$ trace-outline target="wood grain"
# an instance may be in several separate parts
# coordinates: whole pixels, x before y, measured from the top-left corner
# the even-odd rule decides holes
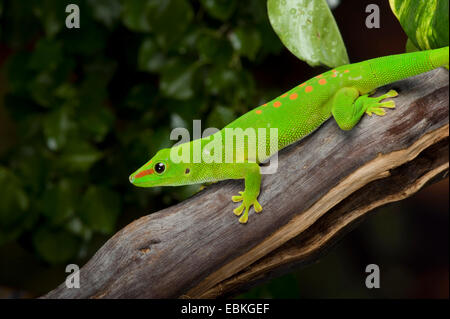
[[[317,257],[357,220],[375,207],[409,196],[448,169],[448,157],[443,152],[448,146],[448,72],[442,68],[394,84],[379,90],[379,95],[391,88],[397,89],[401,95],[395,99],[397,108],[389,111],[385,117],[365,116],[353,130],[348,132],[341,131],[333,120],[328,121],[312,135],[280,152],[277,174],[263,176],[261,194],[259,198],[264,210],[258,215],[251,211],[248,224],[241,225],[231,211],[237,205],[229,200],[243,188],[243,181],[224,181],[211,186],[184,202],[136,220],[114,235],[81,270],[81,289],[68,289],[62,284],[43,298],[168,298],[172,297],[205,298],[227,296],[279,272]],[[381,190],[395,181],[399,186],[399,192],[394,189]]]
[[[298,236],[290,240],[253,264],[216,285],[197,297],[204,298],[214,298],[231,296],[241,292],[261,282],[288,272],[292,269],[308,265],[321,257],[342,237],[368,216],[373,209],[389,203],[401,200],[412,195],[428,183],[432,183],[447,177],[449,165],[449,143],[448,138],[425,150],[414,160],[392,170],[387,178],[373,181],[344,200],[320,218],[310,227]]]

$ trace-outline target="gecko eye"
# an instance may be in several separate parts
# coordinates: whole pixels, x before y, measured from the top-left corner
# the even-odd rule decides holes
[[[166,167],[165,168],[165,164],[158,162],[160,163],[156,163],[155,166],[155,171],[159,174],[160,174],[164,172]]]

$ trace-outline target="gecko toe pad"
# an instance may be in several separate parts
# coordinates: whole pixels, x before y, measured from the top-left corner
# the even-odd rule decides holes
[[[242,204],[238,207],[233,210],[233,211],[236,216],[240,216],[239,221],[239,222],[244,224],[247,223],[248,219],[248,213],[251,206],[253,205],[254,208],[256,213],[258,213],[262,211],[262,207],[256,199],[249,199],[245,193],[246,192],[238,192],[242,195],[237,196],[233,196],[232,199],[233,202],[238,202],[242,201]]]
[[[392,100],[381,102],[384,99],[398,96],[398,95],[397,91],[393,90],[391,90],[386,93],[385,94],[378,97],[373,98],[369,96],[365,102],[366,104],[367,102],[366,111],[365,111],[369,116],[373,116],[371,115],[374,114],[381,116],[385,116],[386,112],[383,108],[395,108],[395,102]]]

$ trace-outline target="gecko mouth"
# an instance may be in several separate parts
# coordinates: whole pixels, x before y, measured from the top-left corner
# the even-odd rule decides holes
[[[133,185],[139,184],[139,183],[138,179],[145,176],[150,175],[154,173],[154,171],[151,167],[150,169],[146,169],[139,172],[133,173],[135,174],[130,175],[129,179],[130,183],[135,184]]]
[[[147,181],[147,183],[141,180],[137,179],[134,177],[130,177],[130,183],[134,185],[134,186],[141,187],[151,187]]]

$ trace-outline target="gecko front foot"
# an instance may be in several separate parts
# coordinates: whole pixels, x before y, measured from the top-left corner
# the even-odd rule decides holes
[[[398,94],[395,90],[391,90],[385,94],[378,97],[367,97],[364,103],[366,107],[365,112],[371,117],[373,113],[380,116],[384,116],[387,112],[383,109],[386,108],[395,108],[395,102],[391,100],[384,102],[379,102],[382,100],[390,97],[394,97],[398,95]]]
[[[256,213],[258,213],[262,211],[262,207],[258,202],[256,198],[257,198],[257,196],[253,196],[247,195],[245,191],[243,192],[241,191],[239,196],[233,196],[232,199],[233,202],[238,202],[242,201],[241,205],[235,209],[233,211],[236,216],[242,216],[239,218],[239,222],[244,224],[247,223],[248,219],[248,212],[251,206],[253,205]]]

